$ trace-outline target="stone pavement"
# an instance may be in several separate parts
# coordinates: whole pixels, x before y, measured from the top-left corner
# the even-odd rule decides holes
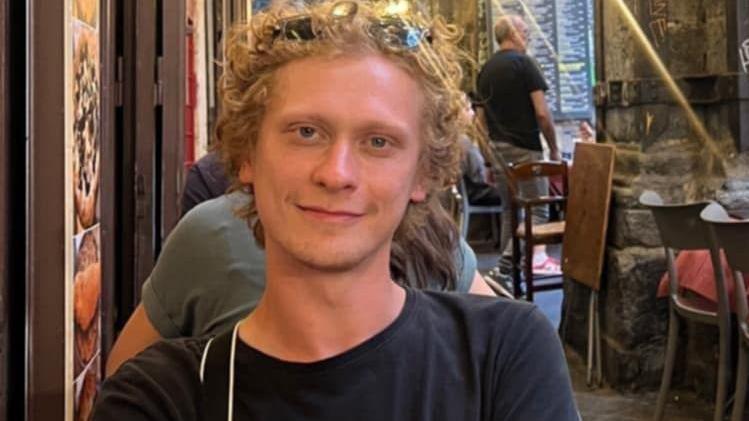
[[[639,392],[635,394],[624,394],[607,387],[594,390],[589,389],[586,384],[586,369],[584,360],[572,351],[567,350],[567,358],[578,407],[584,421],[628,421],[651,420],[655,411],[657,392]],[[672,401],[667,405],[664,420],[671,421],[699,421],[712,419],[713,406],[698,398],[693,394],[679,391],[672,393]]]

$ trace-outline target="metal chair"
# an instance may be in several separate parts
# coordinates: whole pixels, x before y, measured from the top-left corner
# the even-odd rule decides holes
[[[511,201],[511,226],[515,227],[512,236],[512,274],[515,292],[517,297],[521,290],[520,281],[520,240],[524,241],[525,258],[522,266],[524,278],[526,285],[526,299],[533,302],[534,292],[562,288],[562,281],[546,283],[541,285],[534,285],[533,261],[533,249],[535,245],[546,244],[562,244],[565,225],[565,221],[558,221],[539,224],[532,224],[532,208],[536,206],[548,206],[556,203],[563,208],[566,202],[568,193],[567,172],[567,164],[563,161],[559,162],[549,161],[532,161],[506,167],[506,173]],[[561,176],[562,186],[562,191],[560,195],[544,195],[536,197],[526,197],[520,189],[520,183],[531,181],[536,178],[547,178]],[[521,208],[524,212],[523,224],[518,224],[518,213]]]
[[[662,419],[673,371],[678,339],[679,326],[682,318],[718,326],[720,338],[719,350],[718,384],[714,414],[714,420],[721,420],[724,412],[727,388],[728,365],[730,361],[730,313],[725,285],[722,281],[720,259],[716,249],[711,246],[711,236],[708,224],[700,220],[700,213],[709,202],[700,202],[684,204],[665,204],[657,192],[645,191],[640,197],[639,202],[652,211],[666,254],[669,282],[669,319],[668,338],[665,363],[654,419],[658,421]],[[679,277],[674,262],[674,250],[700,250],[710,250],[712,264],[716,273],[716,288],[718,299],[717,303],[695,296],[686,296],[679,291]]]
[[[738,220],[732,219],[723,207],[716,203],[711,203],[701,213],[701,218],[709,224],[712,232],[715,249],[723,249],[733,275],[735,305],[738,323],[739,341],[738,347],[739,353],[738,366],[736,374],[736,388],[734,404],[732,415],[732,421],[740,421],[743,417],[747,388],[747,372],[749,360],[749,327],[748,322],[749,312],[743,274],[749,274],[749,250],[746,246],[749,235],[749,220]],[[723,271],[719,270],[719,275],[723,281]]]
[[[469,225],[471,214],[488,214],[492,215],[491,221],[492,237],[495,242],[499,242],[499,223],[503,207],[502,205],[475,205],[470,203],[465,181],[462,176],[458,185],[457,185],[460,210],[459,216],[460,222],[460,235],[467,239]]]

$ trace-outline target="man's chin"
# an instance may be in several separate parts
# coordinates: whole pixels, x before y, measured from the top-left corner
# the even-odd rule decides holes
[[[295,256],[298,261],[310,269],[318,272],[335,273],[340,273],[354,270],[366,259],[362,256],[358,256],[350,252],[334,254],[334,255],[319,253],[306,253]]]
[[[378,253],[378,247],[363,247],[359,244],[352,244],[348,242],[341,242],[332,241],[328,242],[322,242],[313,246],[309,244],[300,245],[287,249],[294,258],[303,265],[314,271],[330,273],[339,273],[353,271],[364,265]]]

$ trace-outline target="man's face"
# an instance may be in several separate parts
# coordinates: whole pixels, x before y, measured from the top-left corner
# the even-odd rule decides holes
[[[418,83],[406,72],[381,56],[368,55],[351,58],[309,58],[291,62],[278,70],[271,100],[261,125],[259,139],[252,159],[240,170],[240,181],[253,184],[257,209],[264,228],[266,249],[289,262],[301,263],[317,270],[330,271],[350,270],[378,256],[388,261],[392,237],[403,216],[409,201],[423,201],[426,194],[419,177],[418,164],[421,147],[423,96]]]
[[[515,37],[515,42],[519,50],[526,53],[528,40],[530,33],[528,27],[522,19],[514,19]]]

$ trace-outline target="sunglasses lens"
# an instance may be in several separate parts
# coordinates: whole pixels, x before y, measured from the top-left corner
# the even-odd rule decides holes
[[[312,21],[310,17],[302,17],[286,21],[282,25],[285,38],[290,40],[307,41],[311,40],[315,38],[315,34],[312,27]]]
[[[415,49],[425,37],[425,31],[412,27],[401,21],[392,21],[383,21],[376,24],[372,27],[374,35],[383,40],[386,45],[393,48]]]
[[[405,48],[411,49],[416,48],[421,41],[422,37],[422,31],[412,28],[407,28],[404,34],[403,43]]]

